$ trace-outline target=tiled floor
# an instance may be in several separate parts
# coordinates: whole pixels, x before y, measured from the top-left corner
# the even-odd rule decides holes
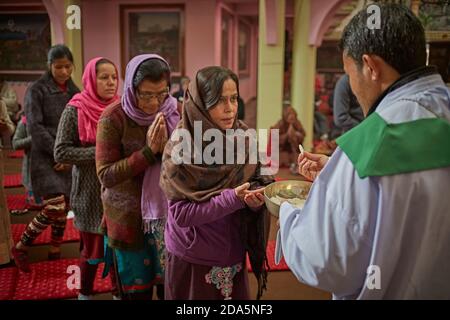
[[[273,300],[322,299],[330,299],[331,297],[329,293],[301,284],[289,270],[282,272],[273,272],[269,274],[268,285],[267,290],[264,294],[262,299]],[[20,172],[21,168],[21,159],[11,159],[6,156],[8,151],[4,150],[4,158],[5,174],[11,174]],[[48,246],[35,246],[30,251],[30,262],[42,261],[46,259],[47,255]],[[62,258],[77,258],[79,253],[78,243],[67,243],[62,245]],[[11,216],[11,223],[26,223],[31,220],[36,212],[30,212],[22,216]],[[286,179],[299,179],[299,176],[292,176],[287,169],[281,169],[277,176]],[[256,297],[256,280],[250,272],[249,276],[251,289],[251,297]],[[275,239],[277,229],[276,224],[276,219],[272,216],[270,236],[270,239]],[[23,188],[9,188],[5,190],[7,194],[18,194],[23,193]],[[111,299],[111,294],[103,294],[96,296],[96,299]]]

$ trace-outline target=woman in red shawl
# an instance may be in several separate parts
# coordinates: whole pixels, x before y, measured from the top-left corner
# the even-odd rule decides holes
[[[75,215],[74,224],[80,232],[80,256],[81,286],[78,298],[82,300],[89,300],[93,292],[93,286],[98,265],[103,259],[104,238],[100,228],[103,212],[100,191],[101,187],[96,174],[95,157],[97,123],[104,109],[109,105],[120,100],[117,94],[118,84],[118,74],[115,65],[110,61],[104,58],[98,57],[89,61],[85,68],[83,75],[83,82],[84,90],[80,93],[75,95],[69,102],[62,115],[58,128],[54,153],[57,162],[73,165],[71,196],[71,207]],[[113,289],[115,286],[112,274]]]

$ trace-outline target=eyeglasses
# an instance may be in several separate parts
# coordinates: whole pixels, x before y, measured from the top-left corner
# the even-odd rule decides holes
[[[160,103],[163,102],[168,95],[169,93],[169,89],[168,86],[165,90],[165,91],[158,93],[140,92],[141,91],[137,90],[137,97],[145,101],[150,101],[154,98],[156,98]]]
[[[219,99],[217,104],[225,105],[228,100],[230,101],[230,103],[234,105],[238,103],[238,98],[240,97],[236,94],[237,95],[227,96],[221,96]]]

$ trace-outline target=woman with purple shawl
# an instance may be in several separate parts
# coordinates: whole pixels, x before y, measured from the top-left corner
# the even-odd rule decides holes
[[[163,281],[165,260],[164,227],[167,214],[167,201],[159,185],[161,165],[161,156],[168,138],[174,129],[180,118],[177,109],[176,99],[169,95],[170,83],[170,67],[162,57],[152,54],[135,56],[127,65],[122,101],[108,107],[102,114],[97,129],[96,162],[97,174],[102,185],[102,199],[104,211],[103,226],[105,230],[107,243],[105,253],[106,266],[105,270],[106,274],[110,267],[114,267],[118,274],[119,288],[122,299],[152,299],[153,285],[157,285],[157,294],[160,299],[164,298]]]

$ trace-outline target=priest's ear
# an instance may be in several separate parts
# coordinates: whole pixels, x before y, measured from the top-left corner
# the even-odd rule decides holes
[[[363,68],[362,73],[363,73],[365,77],[367,77],[373,81],[378,81],[380,76],[384,61],[378,56],[377,55],[363,54],[362,56]]]

